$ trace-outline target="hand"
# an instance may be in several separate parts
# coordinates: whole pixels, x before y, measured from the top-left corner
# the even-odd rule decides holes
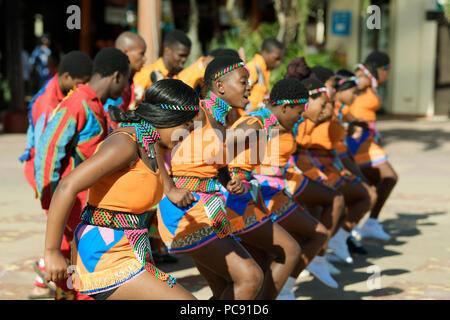
[[[244,185],[240,179],[234,175],[232,175],[230,180],[227,185],[226,188],[229,192],[235,195],[241,195],[245,193],[246,189]]]
[[[189,205],[197,200],[193,194],[192,193],[192,192],[186,189],[176,188],[172,188],[168,194],[166,194],[169,200],[179,207],[181,208],[189,206]]]
[[[46,270],[46,280],[55,282],[63,280],[68,277],[67,271],[68,267],[68,263],[62,254],[60,250],[56,249],[57,250],[46,250],[44,254],[44,259]]]
[[[353,127],[354,131],[352,135],[353,140],[354,139],[358,139],[362,136],[363,132],[363,129],[362,128],[358,126],[355,126]]]

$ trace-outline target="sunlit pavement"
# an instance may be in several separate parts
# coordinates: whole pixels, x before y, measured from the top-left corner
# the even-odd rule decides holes
[[[381,214],[380,219],[385,229],[393,238],[385,243],[367,240],[362,241],[370,254],[366,256],[354,256],[355,263],[351,265],[335,264],[343,273],[334,277],[340,285],[340,289],[330,289],[311,277],[300,277],[295,287],[296,299],[450,299],[450,221],[450,121],[416,121],[384,120],[379,122],[378,127],[382,134],[391,163],[399,175],[399,182]],[[32,267],[33,262],[41,256],[44,244],[45,215],[23,175],[23,165],[17,161],[25,146],[26,138],[24,134],[0,135],[0,299],[16,300],[27,299],[27,294],[32,290],[35,276]],[[179,262],[175,264],[161,264],[161,269],[174,275],[178,281],[200,299],[209,299],[212,293],[188,257],[179,256]]]

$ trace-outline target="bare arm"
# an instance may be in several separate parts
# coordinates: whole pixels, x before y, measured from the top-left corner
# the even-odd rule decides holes
[[[74,202],[78,193],[87,189],[106,176],[121,169],[128,167],[136,161],[137,157],[137,150],[136,143],[131,139],[121,134],[117,134],[107,139],[99,149],[98,152],[78,166],[78,167],[60,181],[56,189],[51,202],[48,215],[45,242],[44,258],[47,271],[47,280],[52,281],[62,280],[66,275],[67,264],[60,251],[61,242],[64,228]]]

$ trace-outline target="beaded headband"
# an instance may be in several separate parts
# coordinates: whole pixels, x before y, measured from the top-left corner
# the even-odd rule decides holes
[[[309,95],[311,96],[316,94],[321,93],[323,92],[327,94],[328,97],[330,97],[330,93],[327,87],[322,87],[320,88],[314,89],[309,91]]]
[[[165,110],[185,111],[199,111],[199,106],[184,106],[170,105],[160,104],[161,108]]]
[[[391,65],[390,64],[386,64],[386,65],[380,67],[377,69],[383,69],[387,70],[391,69]]]
[[[375,76],[373,76],[371,72],[362,64],[358,64],[358,69],[359,69],[371,80],[373,89],[378,87],[378,82]]]
[[[352,81],[356,83],[354,84],[358,84],[358,77],[354,76],[350,77],[345,77],[338,80],[337,83],[339,85],[343,85],[345,83],[350,82]]]
[[[220,77],[232,71],[241,67],[244,67],[250,75],[250,72],[248,68],[245,64],[244,62],[240,62],[233,65],[227,67],[221,71],[216,73],[214,76],[214,80],[216,80]]]
[[[271,102],[271,104],[272,106],[276,106],[284,104],[297,104],[308,103],[308,99],[288,99],[284,100],[278,100]]]

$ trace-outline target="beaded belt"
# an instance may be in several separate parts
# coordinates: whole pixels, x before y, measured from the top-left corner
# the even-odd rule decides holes
[[[207,178],[202,178],[191,176],[172,176],[172,180],[177,188],[184,188],[194,192],[204,192],[202,193],[216,192],[220,191],[220,184],[217,177]]]
[[[251,180],[253,175],[252,172],[244,170],[240,168],[236,167],[237,168],[229,168],[229,170],[230,174],[234,173],[241,181],[249,181]]]
[[[146,229],[148,226],[149,219],[152,213],[148,212],[140,214],[135,214],[117,211],[110,210],[102,208],[98,208],[87,204],[84,208],[81,214],[81,219],[83,223],[95,226],[104,227],[110,228],[118,230],[127,230]]]
[[[262,165],[255,169],[255,173],[259,175],[269,176],[278,177],[284,177],[286,173],[286,167],[265,166]]]

